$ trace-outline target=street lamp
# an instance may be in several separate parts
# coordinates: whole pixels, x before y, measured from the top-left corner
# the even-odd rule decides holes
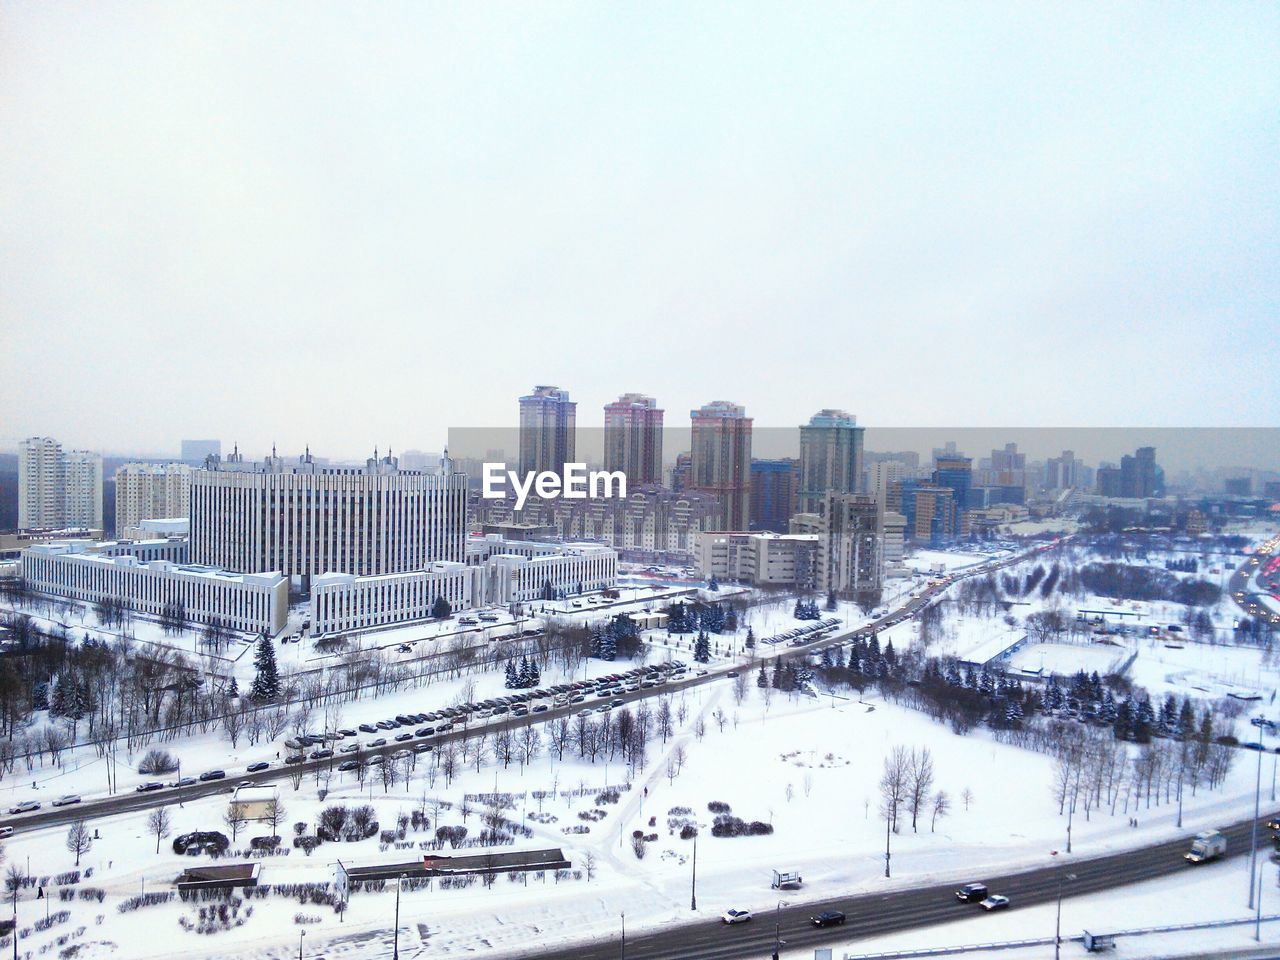
[[[697,911],[696,896],[696,870],[697,840],[698,834],[695,826],[693,838],[692,875],[691,880],[691,911]]]
[[[625,960],[625,911],[620,913],[621,921],[620,959],[621,960]]]
[[[395,919],[393,939],[393,960],[399,960],[398,946],[399,924],[400,900],[402,882],[405,878],[405,874],[401,874],[397,879],[395,910]]]
[[[1255,791],[1255,810],[1251,828],[1250,868],[1249,881],[1249,892],[1248,909],[1254,909],[1257,848],[1258,821],[1260,816],[1260,795],[1262,750],[1257,750],[1257,757]],[[1259,720],[1264,719],[1259,714]],[[1261,724],[1258,725],[1261,731]]]
[[[299,939],[299,943],[298,960],[303,960],[303,940],[305,936],[306,931],[301,929]]]
[[[780,939],[780,908],[788,903],[786,901],[778,900],[775,910],[775,944],[772,956],[772,960],[779,960],[779,954],[781,942]]]
[[[1060,934],[1061,921],[1062,889],[1064,877],[1059,870],[1057,881],[1055,936],[1055,960],[1060,960],[1061,932]],[[1077,878],[1075,874],[1067,874],[1064,879],[1072,881]],[[1058,850],[1051,851],[1051,856],[1057,857]]]

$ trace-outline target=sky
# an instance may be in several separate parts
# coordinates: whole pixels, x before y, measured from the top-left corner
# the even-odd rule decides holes
[[[0,3],[0,448],[35,433],[106,452],[175,454],[182,437],[354,457],[380,447],[439,449],[449,427],[513,426],[518,396],[540,383],[569,389],[582,427],[599,425],[603,403],[628,390],[656,396],[672,424],[714,398],[741,402],[759,426],[798,425],[821,407],[846,408],[868,426],[1275,426],[1280,403],[1280,6],[1273,3],[333,3]]]

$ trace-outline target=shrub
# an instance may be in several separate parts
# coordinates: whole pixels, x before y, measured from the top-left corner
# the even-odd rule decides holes
[[[708,810],[713,813],[720,814],[728,814],[731,810],[730,804],[720,801],[712,801],[707,804]]]
[[[170,773],[176,771],[179,765],[178,759],[168,751],[152,747],[143,757],[138,766],[138,773],[153,775]]]

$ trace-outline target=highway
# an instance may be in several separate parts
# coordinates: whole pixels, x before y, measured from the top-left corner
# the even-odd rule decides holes
[[[706,904],[698,919],[639,936],[628,935],[625,946],[625,960],[742,960],[768,957],[774,952],[775,930],[786,950],[810,949],[816,946],[841,944],[910,929],[944,923],[981,913],[979,906],[957,902],[953,891],[968,882],[986,882],[991,893],[1010,896],[1012,909],[1055,901],[1060,882],[1063,898],[1113,889],[1186,870],[1216,871],[1226,883],[1239,883],[1242,911],[1248,886],[1243,871],[1230,868],[1231,858],[1248,853],[1251,819],[1222,829],[1228,840],[1228,859],[1192,868],[1183,860],[1189,838],[1107,856],[1076,860],[1063,856],[1061,864],[996,876],[955,875],[949,882],[888,893],[833,898],[816,903],[771,908],[779,898],[785,902],[789,893],[755,889],[745,893],[742,903]],[[619,960],[621,945],[618,937],[544,951],[530,951],[517,956],[539,960]],[[729,926],[718,921],[720,910],[745,907],[759,909],[750,922]],[[848,917],[844,926],[817,928],[809,920],[814,914],[827,909],[841,910]],[[1025,936],[1052,936],[1052,929],[1027,930]],[[1171,901],[1169,922],[1178,922],[1177,906]],[[795,891],[790,895],[796,899],[811,897],[810,891]],[[1079,930],[1063,929],[1063,938],[1078,935]],[[866,943],[866,952],[875,952],[875,944]]]
[[[1258,600],[1259,592],[1250,590],[1249,582],[1255,573],[1262,571],[1280,548],[1280,535],[1266,541],[1258,547],[1232,575],[1229,581],[1228,589],[1233,599],[1243,612],[1257,619],[1269,619],[1273,624],[1280,623],[1280,616]],[[1271,574],[1262,585],[1264,589],[1280,593],[1280,574]]]
[[[46,803],[38,812],[5,816],[0,826],[12,826],[18,831],[67,825],[81,819],[90,820],[228,793],[239,783],[264,784],[288,780],[299,772],[305,777],[313,776],[317,767],[334,767],[348,756],[338,753],[332,758],[289,766],[275,761],[270,769],[251,774],[228,770],[227,779],[144,793],[131,791],[111,796],[85,798],[81,803],[55,808]],[[929,585],[900,606],[872,622],[858,628],[798,646],[767,647],[763,650],[777,649],[777,655],[799,655],[850,642],[854,638],[870,634],[913,616],[959,580],[987,573],[1020,562],[1055,545],[1051,542],[1026,552],[950,574]],[[434,747],[475,735],[478,729],[495,730],[505,724],[514,727],[547,722],[579,712],[585,705],[562,706],[522,718],[493,720],[485,724],[458,725],[449,733],[407,743],[391,742],[380,748],[362,748],[361,757],[392,753],[420,742],[430,742]],[[626,702],[666,695],[723,679],[736,671],[749,669],[751,664],[727,663],[706,669],[708,674],[619,695]],[[588,701],[593,707],[608,700]],[[169,748],[180,751],[180,745],[170,743]],[[204,829],[215,829],[219,824],[208,824]]]

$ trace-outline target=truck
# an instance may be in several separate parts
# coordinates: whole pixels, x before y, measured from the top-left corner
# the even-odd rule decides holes
[[[1226,852],[1226,838],[1220,831],[1212,830],[1198,833],[1192,842],[1190,850],[1183,857],[1188,863],[1195,864],[1206,863],[1215,860],[1224,856]]]

